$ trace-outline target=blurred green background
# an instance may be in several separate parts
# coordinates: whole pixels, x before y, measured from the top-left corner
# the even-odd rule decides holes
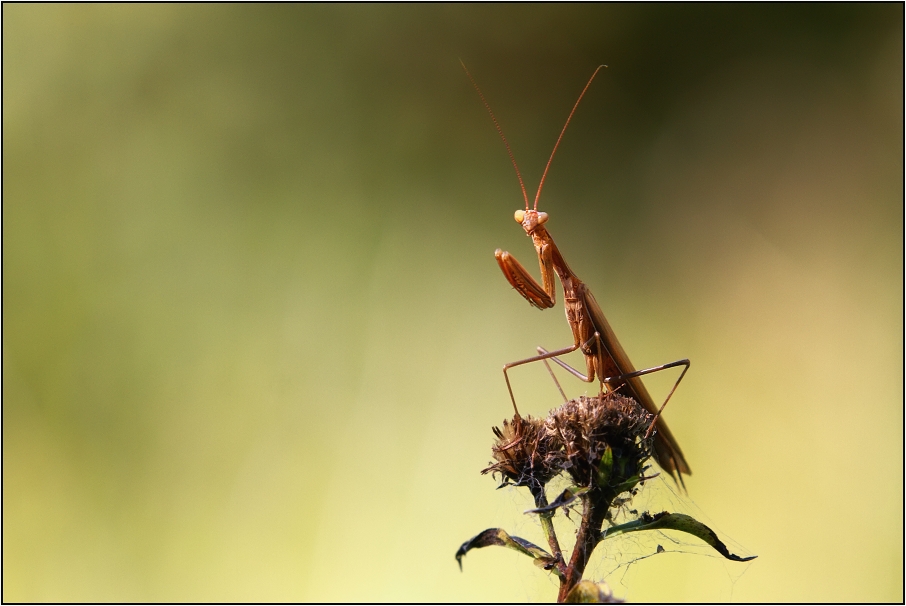
[[[596,65],[607,63],[577,112],[549,174],[540,208],[551,214],[549,228],[574,271],[588,283],[638,368],[689,357],[694,365],[665,414],[694,471],[688,493],[723,532],[760,558],[746,565],[675,552],[637,562],[611,586],[629,600],[903,601],[903,5],[595,6],[396,6],[4,5],[3,18],[3,597],[4,601],[551,600],[556,582],[513,551],[486,549],[467,555],[461,574],[452,555],[462,541],[497,524],[538,543],[542,536],[521,495],[478,473],[490,458],[491,426],[511,414],[501,364],[571,342],[561,308],[540,313],[511,291],[492,258],[495,247],[510,250],[537,276],[533,248],[511,215],[523,202],[507,154],[458,60],[472,71],[499,118],[532,191],[569,110]],[[543,414],[560,400],[542,366],[514,370],[514,387],[524,413]],[[656,399],[664,397],[675,375],[648,379]],[[565,377],[570,396],[595,389]]]

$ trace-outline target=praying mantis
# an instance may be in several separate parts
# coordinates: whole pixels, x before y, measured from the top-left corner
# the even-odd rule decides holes
[[[541,286],[510,253],[497,248],[495,257],[504,275],[514,289],[533,306],[543,310],[555,306],[556,294],[554,275],[558,277],[563,289],[566,318],[572,332],[573,345],[552,351],[538,347],[538,355],[504,365],[503,372],[515,412],[519,416],[507,371],[516,366],[550,359],[581,380],[590,383],[599,378],[601,390],[615,391],[634,399],[654,415],[646,439],[657,428],[654,438],[654,457],[661,467],[682,484],[682,474],[691,475],[691,471],[676,440],[661,417],[661,413],[690,366],[690,361],[685,359],[638,371],[633,366],[589,288],[572,272],[544,224],[548,221],[548,214],[537,210],[540,194],[554,155],[579,103],[603,65],[595,70],[572,109],[557,140],[540,181],[532,209],[529,202],[524,183],[512,152],[499,124],[476,82],[463,63],[463,67],[489,113],[506,148],[516,172],[525,202],[525,208],[515,211],[514,218],[532,240],[538,257],[542,280]],[[684,368],[659,409],[640,378],[644,375],[679,366]],[[581,349],[586,361],[586,374],[572,367],[557,357]]]

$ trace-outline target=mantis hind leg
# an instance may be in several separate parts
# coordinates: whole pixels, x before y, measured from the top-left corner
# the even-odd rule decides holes
[[[680,366],[684,367],[682,371],[662,404],[657,411],[650,411],[655,413],[645,436],[646,440],[650,435],[664,409],[691,365],[690,359],[683,359],[669,363],[645,369],[622,374],[611,377],[602,377],[599,371],[598,376],[600,387],[600,395],[604,393],[605,383],[608,387],[608,391],[617,391],[628,379],[645,375]],[[583,374],[556,357],[552,357],[553,361],[572,374],[583,381],[590,382],[594,377],[593,356],[585,356],[589,363],[588,376]],[[612,356],[604,344],[599,333],[595,331],[594,336],[580,346],[584,348],[594,340],[598,344],[598,352],[606,352]],[[539,352],[545,351],[539,347]]]
[[[669,363],[650,368],[603,379],[601,380],[608,383],[618,381],[623,382],[627,379],[657,372],[671,368],[680,366],[684,367],[681,373],[659,409],[657,410],[645,435],[646,440],[650,436],[661,414],[691,365],[690,359],[683,359]]]

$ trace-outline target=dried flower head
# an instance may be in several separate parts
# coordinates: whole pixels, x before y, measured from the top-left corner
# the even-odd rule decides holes
[[[512,484],[518,486],[527,486],[534,489],[543,486],[562,470],[558,463],[561,457],[557,453],[560,446],[545,429],[545,421],[528,416],[524,418],[517,415],[510,422],[504,420],[502,429],[494,426],[493,431],[497,439],[491,449],[495,462],[481,472],[484,474],[490,472],[499,473],[504,477],[504,484]]]
[[[493,463],[481,472],[501,473],[505,484],[535,488],[543,486],[561,472],[568,472],[577,486],[602,489],[609,500],[623,492],[632,489],[640,479],[645,461],[651,456],[651,440],[644,440],[643,436],[651,421],[651,415],[633,400],[614,393],[601,396],[581,397],[567,402],[551,412],[545,420],[516,416],[510,421],[504,421],[502,428],[492,428],[497,438],[492,448]]]
[[[581,579],[594,549],[607,538],[625,533],[667,529],[687,533],[705,542],[729,560],[744,562],[756,556],[741,557],[730,552],[712,529],[688,515],[663,511],[655,513],[628,510],[627,521],[615,522],[616,514],[634,496],[646,480],[647,461],[652,455],[653,436],[646,437],[654,417],[633,399],[612,392],[594,397],[579,397],[550,412],[546,419],[521,418],[518,414],[500,428],[492,428],[497,439],[491,450],[495,461],[481,473],[501,473],[504,484],[529,487],[536,505],[524,513],[537,516],[551,551],[499,528],[489,528],[462,544],[455,554],[461,567],[462,557],[471,550],[491,546],[507,547],[533,559],[536,565],[556,575],[561,582],[557,602],[618,602],[605,584]],[[553,521],[554,517],[561,508],[568,517],[570,510],[578,511],[580,504],[581,518],[569,560],[564,557]],[[574,482],[550,502],[546,493],[546,484],[557,475],[566,472]],[[609,523],[608,530],[602,531],[605,521]]]
[[[621,492],[632,488],[641,476],[644,465],[651,453],[651,440],[642,439],[651,421],[651,415],[634,400],[615,393],[609,393],[602,396],[589,397],[583,396],[567,402],[551,412],[545,421],[545,428],[552,436],[556,436],[562,448],[562,470],[568,472],[577,485],[603,489],[622,488]]]

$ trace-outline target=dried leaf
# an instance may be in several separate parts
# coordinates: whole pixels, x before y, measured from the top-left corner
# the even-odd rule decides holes
[[[714,531],[704,524],[685,514],[663,512],[652,515],[645,511],[639,519],[609,528],[600,534],[602,540],[622,533],[646,530],[675,530],[688,533],[699,538],[704,541],[729,560],[744,562],[754,559],[758,556],[742,557],[730,553],[725,544],[719,539]]]
[[[556,565],[556,560],[550,554],[540,547],[519,537],[511,536],[504,530],[497,528],[492,528],[484,531],[462,544],[456,553],[456,559],[462,571],[462,557],[472,549],[490,546],[501,546],[509,548],[529,556],[533,558],[538,566],[546,570],[552,570],[559,575]]]

